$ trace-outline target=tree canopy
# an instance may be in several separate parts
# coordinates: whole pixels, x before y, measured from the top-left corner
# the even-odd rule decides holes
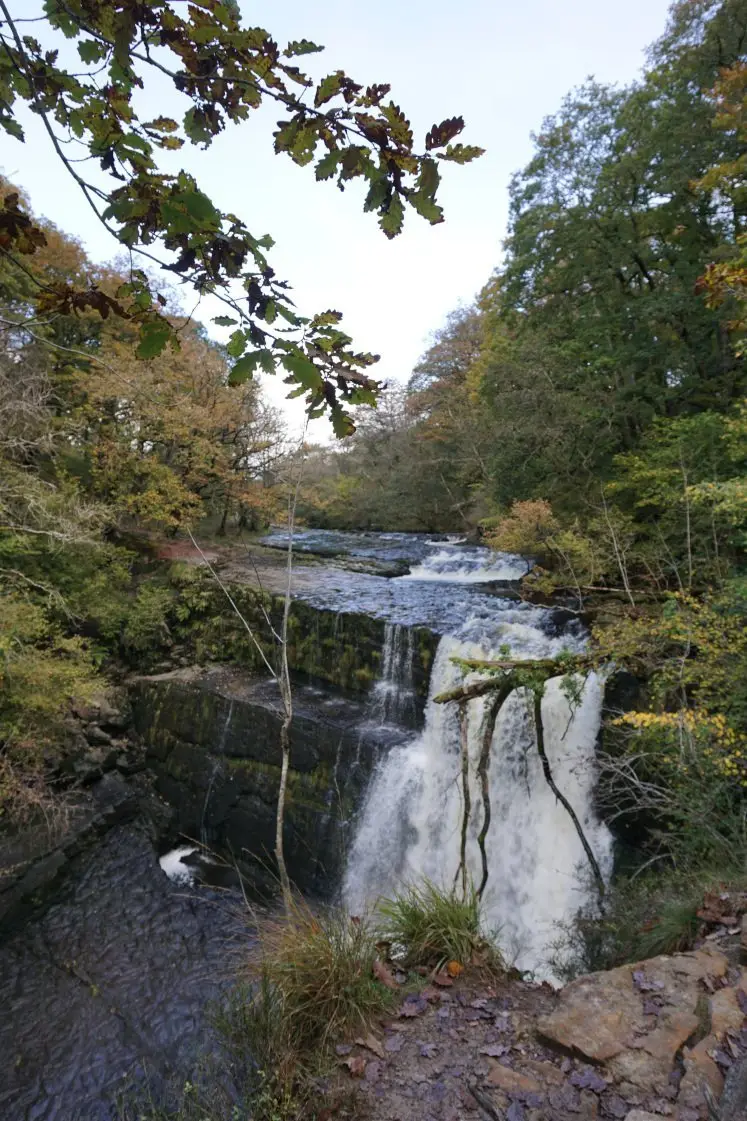
[[[0,0],[0,125],[11,138],[25,140],[17,106],[23,102],[41,119],[53,152],[81,190],[97,219],[132,257],[129,275],[113,290],[59,280],[48,281],[34,299],[39,314],[92,311],[128,321],[138,333],[137,356],[151,358],[180,346],[180,335],[166,312],[166,297],[152,278],[153,266],[202,295],[212,294],[226,306],[214,322],[234,329],[226,350],[233,360],[230,381],[238,385],[259,368],[271,374],[280,365],[295,395],[304,395],[312,418],[328,411],[338,436],[354,430],[347,405],[375,402],[377,386],[367,373],[377,356],[356,352],[336,310],[302,316],[293,304],[288,282],[276,276],[267,256],[273,239],[252,232],[240,215],[220,210],[188,172],[167,173],[158,164],[159,153],[180,150],[186,143],[205,148],[228,126],[242,123],[265,102],[275,103],[280,114],[273,146],[299,166],[313,166],[316,180],[335,180],[341,191],[359,180],[365,190],[363,209],[376,215],[386,237],[399,235],[408,207],[434,225],[444,219],[436,197],[444,162],[463,164],[482,154],[480,149],[457,140],[465,126],[459,115],[433,125],[417,145],[405,112],[392,99],[386,83],[361,84],[339,69],[314,82],[297,61],[324,48],[304,38],[280,46],[264,28],[245,26],[235,0],[195,0],[187,6],[159,0],[45,0],[43,28],[13,11],[12,0]],[[14,191],[6,192],[0,212],[0,251],[20,259],[38,252],[46,236]],[[142,115],[143,97],[157,78],[166,79],[184,110],[180,117]]]

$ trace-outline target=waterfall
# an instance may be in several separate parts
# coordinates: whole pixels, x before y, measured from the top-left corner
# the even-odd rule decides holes
[[[414,718],[416,704],[413,677],[413,667],[414,653],[412,628],[400,624],[386,623],[385,638],[382,652],[381,673],[372,691],[371,702],[371,718],[380,724],[411,723]]]
[[[494,931],[505,954],[517,967],[552,981],[549,957],[559,922],[567,921],[591,899],[587,859],[574,824],[546,782],[536,742],[532,707],[524,690],[516,690],[501,707],[492,736],[487,770],[491,820],[485,844],[489,875],[483,898],[484,925]],[[350,852],[343,888],[346,906],[359,913],[402,883],[425,876],[444,888],[452,887],[459,868],[463,802],[459,726],[456,706],[435,704],[434,697],[463,680],[463,674],[451,659],[489,657],[483,645],[446,635],[440,642],[434,664],[423,731],[406,744],[392,749],[375,770]],[[574,706],[565,695],[560,678],[548,681],[541,707],[546,754],[555,782],[574,809],[604,875],[611,873],[611,836],[594,812],[595,746],[600,721],[603,686],[599,678],[591,674]],[[477,769],[485,735],[490,698],[477,698],[466,705],[472,812],[467,841],[467,869],[476,887],[483,871],[477,838],[483,821],[483,799]],[[557,653],[553,641],[523,626],[513,637],[534,653]]]

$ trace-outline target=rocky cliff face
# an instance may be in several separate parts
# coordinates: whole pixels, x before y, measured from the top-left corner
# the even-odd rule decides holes
[[[261,890],[273,865],[276,806],[280,775],[279,734],[281,719],[278,691],[272,682],[254,680],[234,670],[218,667],[207,671],[185,670],[136,680],[132,686],[134,728],[145,744],[148,763],[155,774],[156,790],[175,808],[178,832],[216,848],[233,853],[252,882]],[[285,829],[286,857],[292,879],[304,891],[326,896],[337,884],[352,818],[379,752],[404,733],[366,723],[366,704],[309,686],[296,688]]]

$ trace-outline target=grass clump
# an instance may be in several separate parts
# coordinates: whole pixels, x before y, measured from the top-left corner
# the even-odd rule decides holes
[[[213,1065],[198,1073],[190,1084],[176,1088],[172,1104],[130,1102],[119,1121],[314,1121],[323,1112],[342,1121],[353,1116],[351,1105],[337,1087],[330,1090],[330,1074],[334,1065],[334,1042],[368,1032],[374,1020],[392,1004],[393,994],[373,976],[373,966],[377,956],[376,935],[368,924],[337,909],[315,913],[301,901],[295,901],[289,913],[256,918],[257,940],[248,962],[242,962],[241,980],[213,1015],[218,1047]]]
[[[358,1034],[368,1028],[372,1020],[390,1005],[393,996],[373,975],[373,965],[377,955],[377,934],[366,920],[351,917],[342,910],[330,910],[316,914],[302,902],[295,902],[290,914],[261,920],[256,952],[249,966],[249,975],[260,979],[272,994],[273,1004],[267,1012],[286,1021],[290,1045],[298,1052],[318,1051],[334,1040]]]
[[[692,949],[701,923],[697,913],[702,903],[703,891],[698,894],[688,894],[662,900],[655,917],[646,923],[638,933],[634,943],[638,957],[645,958],[684,951]]]
[[[379,938],[391,945],[406,967],[426,966],[440,969],[450,961],[465,966],[471,963],[483,965],[502,971],[503,964],[494,938],[486,936],[482,929],[480,900],[472,887],[463,895],[454,889],[445,891],[427,879],[415,884],[408,885],[391,898],[380,901],[378,908]]]
[[[708,866],[679,872],[669,868],[665,873],[620,879],[612,886],[601,913],[578,915],[573,922],[562,928],[554,948],[553,969],[564,980],[570,980],[580,974],[611,969],[623,964],[636,962],[660,955],[691,950],[707,928],[698,914],[708,894],[724,892],[726,885],[730,891],[743,891],[747,885],[743,868],[735,866],[722,868],[720,875]]]

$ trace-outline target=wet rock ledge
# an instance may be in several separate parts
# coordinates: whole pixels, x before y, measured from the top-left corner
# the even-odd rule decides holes
[[[174,807],[179,834],[234,854],[249,882],[261,892],[266,886],[274,848],[276,802],[280,775],[279,735],[281,716],[277,687],[271,682],[253,679],[225,667],[191,668],[138,679],[131,686],[134,728],[145,745],[147,762],[154,773],[157,793]],[[291,755],[285,828],[285,850],[290,876],[303,891],[323,897],[336,887],[353,816],[379,753],[402,739],[408,732],[367,720],[367,704],[309,686],[295,688]]]

